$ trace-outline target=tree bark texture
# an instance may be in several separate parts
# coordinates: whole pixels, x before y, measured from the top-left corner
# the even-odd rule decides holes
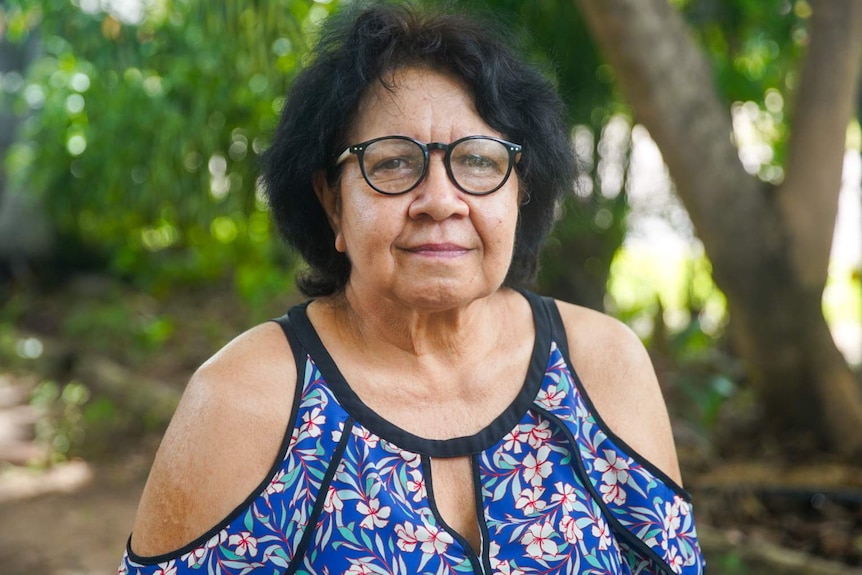
[[[846,127],[850,119],[862,53],[859,0],[827,0],[814,5],[810,47],[806,54],[791,132],[790,158],[784,183],[776,191],[745,172],[733,142],[728,103],[718,96],[707,59],[691,37],[682,17],[664,0],[577,0],[591,31],[616,73],[621,90],[635,111],[635,120],[645,126],[657,143],[713,265],[715,281],[728,297],[734,337],[764,408],[765,426],[775,438],[812,435],[834,452],[862,454],[862,394],[850,369],[835,345],[820,308],[840,186]]]

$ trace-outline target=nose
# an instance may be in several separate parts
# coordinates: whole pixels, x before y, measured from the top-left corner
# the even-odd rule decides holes
[[[442,153],[431,153],[427,170],[424,178],[413,192],[414,198],[410,205],[408,213],[411,218],[418,218],[426,215],[436,221],[441,221],[453,216],[463,216],[469,214],[469,206],[465,201],[462,193],[451,180],[445,167]]]

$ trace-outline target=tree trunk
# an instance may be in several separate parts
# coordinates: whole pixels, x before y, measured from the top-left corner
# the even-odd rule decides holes
[[[718,97],[707,60],[690,36],[681,16],[664,0],[577,0],[598,43],[616,72],[622,91],[635,110],[636,120],[646,126],[658,145],[713,265],[716,282],[727,296],[735,339],[763,405],[766,428],[785,445],[794,446],[787,438],[812,436],[833,452],[862,454],[862,392],[831,337],[820,309],[840,184],[846,127],[850,120],[862,53],[862,4],[855,0],[828,0],[814,5],[810,44],[803,67],[790,144],[790,162],[784,184],[775,191],[745,172],[732,143],[729,105]]]

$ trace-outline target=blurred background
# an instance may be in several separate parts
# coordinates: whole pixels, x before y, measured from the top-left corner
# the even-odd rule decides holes
[[[513,27],[528,55],[557,84],[566,102],[581,174],[543,257],[537,291],[608,312],[633,326],[651,351],[671,413],[687,488],[693,493],[702,539],[712,574],[862,574],[862,213],[858,74],[862,65],[862,16],[857,0],[465,0],[454,4],[488,13]],[[260,195],[257,162],[274,128],[285,94],[315,35],[316,24],[337,8],[340,0],[0,0],[0,574],[79,575],[111,572],[119,561],[154,451],[188,377],[197,366],[237,333],[282,312],[301,298],[291,283],[299,259],[281,245]]]

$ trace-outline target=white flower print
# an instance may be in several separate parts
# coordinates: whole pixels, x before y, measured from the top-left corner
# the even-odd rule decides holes
[[[333,443],[338,444],[343,436],[344,423],[339,421],[338,427],[331,432],[331,436]]]
[[[540,525],[538,524],[531,525],[521,538],[521,543],[526,546],[526,551],[529,556],[535,559],[552,559],[556,557],[558,553],[558,545],[551,538],[555,532],[550,522],[546,522]]]
[[[552,437],[553,433],[550,427],[550,422],[547,420],[543,420],[538,425],[530,426],[527,435],[527,441],[531,447],[538,449],[548,440]]]
[[[251,558],[257,555],[257,539],[252,536],[250,532],[244,531],[242,533],[230,535],[228,542],[231,545],[235,546],[234,552],[240,556],[245,556],[247,553]]]
[[[600,515],[594,517],[595,522],[591,528],[591,534],[595,537],[599,538],[598,547],[599,550],[605,550],[609,548],[611,544],[611,535],[609,527],[604,518]]]
[[[617,505],[621,505],[625,504],[627,495],[625,491],[620,484],[616,483],[611,484],[604,484],[600,486],[600,491],[602,494],[602,498],[605,503],[613,503]]]
[[[282,469],[274,476],[272,480],[269,484],[266,489],[266,493],[270,495],[283,492],[285,488],[285,484],[281,480],[285,474],[284,470]]]
[[[384,506],[381,509],[379,499],[375,498],[370,498],[367,504],[360,501],[357,505],[357,511],[366,517],[360,522],[360,526],[366,529],[379,528],[385,527],[388,523],[388,518],[391,512],[391,508]]]
[[[578,495],[574,486],[568,483],[560,482],[556,482],[554,486],[557,492],[551,496],[551,502],[555,504],[562,504],[563,509],[568,512],[571,512],[574,508],[574,506],[578,499]]]
[[[345,572],[344,570],[344,575],[375,575],[375,571],[373,570],[372,566],[361,560],[351,560],[351,565]]]
[[[682,573],[683,567],[685,563],[683,556],[679,554],[677,549],[675,546],[671,546],[669,550],[666,558],[668,564],[675,573]]]
[[[183,555],[180,559],[185,561],[189,568],[194,568],[200,566],[204,561],[208,551],[206,547],[197,547],[192,551]]]
[[[454,539],[450,534],[436,526],[430,525],[419,525],[416,530],[416,538],[421,544],[421,549],[423,553],[429,554],[433,552],[439,554],[445,553],[449,545],[453,543]]]
[[[426,496],[426,488],[424,474],[419,470],[411,470],[409,473],[411,478],[407,482],[407,487],[410,492],[414,494],[412,498],[414,502],[418,502],[422,500],[422,498]]]
[[[594,465],[596,470],[602,473],[602,480],[605,484],[614,485],[618,483],[625,484],[629,481],[629,463],[623,459],[613,450],[609,449],[603,451],[605,458],[596,458]]]
[[[547,503],[541,498],[546,489],[540,487],[523,489],[517,500],[515,505],[517,509],[522,509],[525,516],[530,516],[538,513],[545,509]]]
[[[324,509],[327,513],[331,513],[334,511],[342,511],[344,506],[343,502],[339,496],[335,487],[329,486],[326,497],[324,501]]]
[[[537,403],[548,409],[552,409],[560,406],[566,395],[566,391],[556,384],[552,384],[541,390],[537,398]]]
[[[681,525],[680,504],[679,500],[677,498],[672,502],[665,502],[665,512],[663,520],[663,528],[666,540],[675,538]]]
[[[301,432],[305,432],[309,437],[317,437],[321,435],[322,431],[321,426],[325,425],[326,421],[326,416],[322,414],[321,408],[315,407],[310,412],[306,411],[302,417],[303,422]]]
[[[511,451],[516,454],[520,454],[522,451],[522,443],[521,434],[517,428],[513,430],[503,438],[504,444],[503,449],[507,451]]]
[[[207,541],[206,546],[207,549],[211,549],[216,547],[226,542],[228,537],[227,533],[224,529],[218,533],[214,535]]]
[[[156,571],[155,571],[153,575],[176,575],[177,571],[177,567],[175,565],[175,561],[171,560],[166,564],[162,567]]]
[[[355,436],[362,438],[365,444],[370,448],[376,448],[380,438],[365,428],[360,426],[355,426],[352,431]]]
[[[500,545],[496,542],[492,540],[489,545],[489,561],[492,569],[497,569],[499,565],[504,562],[498,558],[498,556],[500,549]]]
[[[415,532],[413,524],[406,522],[402,524],[396,525],[395,530],[398,540],[396,543],[399,549],[408,553],[414,551],[418,542]]]
[[[573,545],[579,543],[583,538],[583,533],[581,529],[577,524],[576,519],[570,516],[564,516],[560,521],[559,528],[567,542]]]
[[[533,486],[541,486],[543,479],[549,476],[552,471],[552,463],[548,461],[550,450],[546,445],[538,449],[535,456],[531,453],[527,454],[522,463],[524,470],[524,479]]]

